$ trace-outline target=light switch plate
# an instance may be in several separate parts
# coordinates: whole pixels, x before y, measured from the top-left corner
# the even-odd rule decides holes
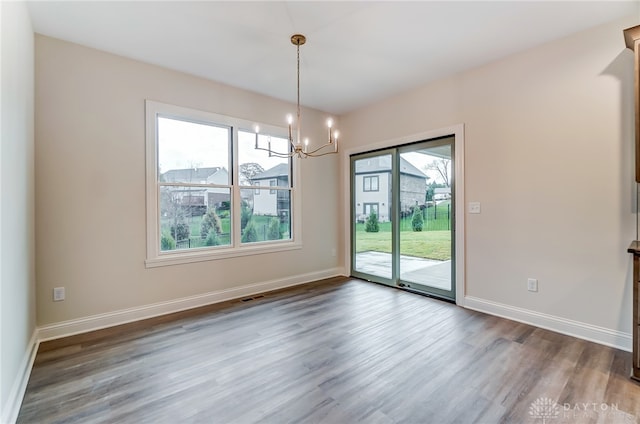
[[[481,212],[481,206],[480,202],[469,202],[468,205],[468,213],[473,214],[480,214]]]
[[[57,287],[53,289],[53,301],[61,301],[65,300],[65,288],[63,287]]]

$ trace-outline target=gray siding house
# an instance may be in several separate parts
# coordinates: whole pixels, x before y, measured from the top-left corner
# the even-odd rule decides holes
[[[354,186],[355,198],[355,217],[358,222],[364,222],[372,210],[376,211],[381,222],[388,222],[391,212],[390,208],[391,202],[391,156],[380,156],[356,160],[355,165],[355,182]],[[413,206],[424,204],[427,190],[426,184],[428,177],[421,171],[402,157],[400,157],[400,195],[401,213],[409,213]]]
[[[252,185],[263,187],[254,189],[253,198],[253,213],[257,215],[263,215],[278,216],[282,220],[289,218],[290,208],[290,191],[274,189],[277,187],[289,188],[289,183],[290,165],[286,163],[282,163],[254,176],[251,180]],[[275,187],[267,189],[264,187]]]

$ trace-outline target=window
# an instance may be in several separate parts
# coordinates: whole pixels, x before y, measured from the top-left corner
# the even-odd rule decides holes
[[[363,206],[363,211],[365,216],[369,216],[372,212],[379,216],[379,207],[378,203],[364,203]]]
[[[374,191],[379,191],[379,177],[377,176],[364,176],[363,179],[363,191],[367,192]]]
[[[298,207],[292,183],[293,166],[291,159],[269,157],[268,152],[255,150],[256,134],[250,130],[254,123],[227,117],[154,102],[147,100],[147,266],[167,265],[299,248],[299,223],[294,231],[293,221]],[[283,151],[287,149],[286,129],[259,124],[266,134],[260,134],[261,142],[270,142],[273,148]],[[268,188],[271,196],[259,196],[260,190]]]

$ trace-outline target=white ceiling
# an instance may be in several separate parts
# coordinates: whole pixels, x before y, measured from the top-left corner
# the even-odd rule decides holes
[[[631,14],[640,15],[638,0],[617,2],[613,1],[526,2],[520,1],[469,2],[453,1],[359,1],[355,2],[329,1],[234,1],[105,1],[60,1],[28,2],[35,32],[217,81],[292,102],[296,99],[295,73],[296,54],[289,37],[296,32],[307,36],[307,44],[301,47],[301,104],[331,113],[341,114],[378,100],[440,78],[487,63],[522,50]],[[624,48],[622,31],[619,44]]]

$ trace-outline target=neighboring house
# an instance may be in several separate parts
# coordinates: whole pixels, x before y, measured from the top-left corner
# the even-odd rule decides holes
[[[451,198],[451,188],[449,187],[443,187],[439,188],[435,188],[434,191],[433,200],[438,201],[443,200],[447,200]]]
[[[225,188],[186,187],[171,187],[167,189],[174,195],[181,205],[189,207],[193,215],[205,214],[207,208],[219,206],[224,201],[230,201],[230,190]],[[229,179],[228,171],[225,168],[219,167],[208,167],[204,168],[198,168],[176,169],[170,170],[160,175],[160,181],[172,183],[199,184],[210,184],[229,185]]]
[[[289,164],[282,163],[254,176],[251,180],[252,185],[262,187],[254,189],[253,204],[253,213],[257,215],[267,215],[278,216],[283,220],[289,216],[290,202],[290,190],[267,189],[263,187],[289,187]]]
[[[391,200],[391,156],[379,156],[356,161],[354,193],[355,191],[355,206],[356,221],[364,222],[372,210],[376,211],[381,222],[389,221]],[[413,206],[424,204],[427,190],[426,183],[428,177],[404,158],[400,157],[400,195],[401,213],[408,213]]]

